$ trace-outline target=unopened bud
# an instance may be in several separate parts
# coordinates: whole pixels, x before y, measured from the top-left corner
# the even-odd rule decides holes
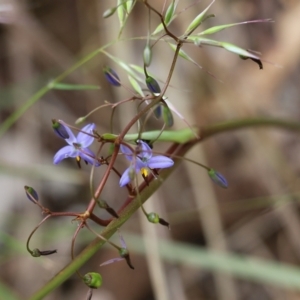
[[[116,72],[112,69],[109,67],[107,66],[103,68],[103,70],[104,74],[108,82],[112,85],[117,87],[121,86],[119,77]]]
[[[41,251],[37,248],[36,248],[32,250],[31,254],[33,257],[37,257],[50,255],[56,253],[57,253],[57,252],[56,248],[55,250],[49,250]]]
[[[213,182],[217,184],[219,186],[223,188],[228,188],[228,184],[227,181],[224,176],[215,170],[214,169],[210,169],[208,172],[209,177],[211,178]]]
[[[94,272],[90,272],[86,274],[85,274],[83,278],[84,283],[89,287],[93,289],[95,289],[99,288],[102,284],[102,276],[98,273]]]
[[[26,194],[27,198],[34,203],[37,202],[38,202],[39,199],[38,196],[37,192],[31,187],[27,186],[24,186],[24,187]]]
[[[154,93],[152,94],[157,95],[161,93],[161,90],[159,85],[157,81],[152,77],[148,76],[146,79],[146,84],[151,93]]]
[[[60,137],[64,139],[68,139],[69,138],[69,134],[67,130],[65,125],[62,124],[58,121],[54,119],[52,119],[52,128],[53,128],[55,133]]]
[[[147,44],[144,50],[143,55],[144,64],[148,67],[151,63],[152,57],[152,51],[149,45]]]

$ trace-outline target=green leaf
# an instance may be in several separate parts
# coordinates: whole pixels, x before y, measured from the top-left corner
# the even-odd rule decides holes
[[[228,51],[235,53],[239,55],[256,59],[260,59],[259,58],[258,56],[253,54],[248,51],[241,48],[233,44],[232,44],[225,42],[220,42],[222,47]]]
[[[117,12],[119,20],[120,26],[120,28],[122,28],[125,22],[126,14],[125,15],[126,11],[126,0],[118,0],[117,3]]]
[[[126,3],[126,10],[128,14],[132,11],[133,8],[136,3],[136,0],[127,0]]]
[[[207,7],[207,8],[202,11],[189,25],[185,32],[185,34],[189,34],[188,33],[193,31],[202,23],[205,18],[205,15],[208,10],[212,5],[215,1],[216,0],[213,0]]]
[[[176,9],[177,3],[175,3],[175,0],[173,0],[171,4],[169,6],[166,12],[164,20],[165,24],[168,26],[172,20],[172,19],[174,15],[174,13]]]
[[[92,85],[85,85],[75,84],[57,83],[52,82],[48,84],[51,89],[62,90],[99,90],[100,88],[100,86]]]
[[[197,66],[197,67],[202,68],[199,64],[190,57],[184,50],[180,49],[179,52],[179,56],[191,62]],[[177,46],[175,44],[169,43],[168,43],[174,52],[175,51],[176,51]]]
[[[175,4],[175,1],[172,1],[172,2],[169,6],[167,10],[165,15],[164,20],[166,26],[170,25],[171,23],[178,15],[176,15],[174,14],[178,3],[178,0]],[[162,23],[160,23],[156,28],[152,34],[153,35],[155,35],[163,30],[164,28]]]
[[[248,21],[236,23],[227,24],[223,25],[215,26],[207,29],[197,34],[200,35],[207,35],[216,33],[228,28],[235,26],[246,24],[255,23],[266,22],[270,22],[273,20],[269,19],[266,19],[262,20],[258,20]]]
[[[142,89],[139,84],[132,76],[128,75],[129,80],[131,84],[134,89],[140,96],[144,97],[144,93],[143,93]]]

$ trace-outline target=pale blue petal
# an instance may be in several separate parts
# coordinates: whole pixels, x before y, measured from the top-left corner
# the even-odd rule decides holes
[[[77,136],[77,143],[78,143],[83,147],[81,148],[85,148],[91,145],[94,140],[94,137],[90,136],[86,134],[87,133],[93,134],[93,129],[95,128],[95,124],[93,123],[87,125],[81,129],[84,132],[79,132]],[[85,131],[86,133],[84,133]]]
[[[173,160],[168,157],[159,155],[151,158],[147,163],[148,167],[152,169],[167,168],[173,166],[174,162]]]
[[[130,167],[126,169],[122,175],[119,182],[120,187],[122,187],[128,184],[129,182],[130,184],[130,179],[129,172],[133,169]]]
[[[141,153],[137,155],[144,161],[149,160],[152,156],[152,150],[149,145],[145,142],[141,141],[138,141],[138,142],[142,149],[141,148]]]
[[[122,144],[121,143],[120,148],[121,152],[124,154],[127,160],[132,161],[133,155],[133,151],[128,147]]]
[[[75,144],[77,141],[77,140],[72,131],[69,127],[65,125],[65,128],[68,134],[69,134],[69,138],[64,140],[68,143],[68,144],[72,146],[74,142]]]
[[[91,164],[91,165],[95,165],[96,167],[100,166],[100,163],[96,160],[95,159],[95,155],[91,150],[87,148],[83,148],[78,151],[79,153],[78,155],[84,160]]]
[[[60,163],[63,159],[70,157],[74,157],[78,156],[79,152],[72,146],[66,146],[62,148],[55,154],[55,155],[53,159],[53,163],[56,164]]]

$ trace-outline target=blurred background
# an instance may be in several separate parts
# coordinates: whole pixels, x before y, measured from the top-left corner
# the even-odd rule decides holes
[[[121,232],[131,253],[134,272],[123,262],[99,268],[101,263],[118,255],[113,247],[105,246],[80,270],[83,274],[90,271],[101,272],[104,286],[94,292],[93,299],[112,300],[188,299],[225,300],[245,299],[265,300],[300,299],[300,294],[293,288],[289,288],[260,279],[250,280],[220,271],[219,263],[210,267],[193,264],[183,249],[173,261],[168,260],[169,253],[159,255],[159,246],[170,243],[174,250],[181,243],[209,254],[243,254],[266,262],[285,263],[298,267],[300,260],[299,182],[300,162],[299,156],[300,140],[297,134],[276,128],[255,128],[216,135],[193,148],[186,156],[216,169],[226,177],[230,188],[224,190],[213,184],[204,169],[184,161],[146,205],[147,210],[156,212],[171,224],[171,230],[148,223],[142,214],[137,213],[122,227]],[[64,83],[98,85],[102,89],[86,91],[65,91],[51,90],[34,103],[0,139],[0,187],[1,191],[0,212],[0,272],[2,293],[8,288],[22,299],[26,299],[69,263],[71,240],[77,224],[69,218],[52,218],[38,230],[31,243],[31,248],[58,249],[58,254],[37,259],[30,257],[25,248],[27,237],[42,218],[40,210],[25,198],[24,185],[32,186],[38,191],[41,203],[55,211],[84,211],[90,198],[88,185],[90,167],[85,165],[79,170],[74,160],[65,160],[55,167],[52,163],[53,156],[65,143],[52,132],[51,119],[61,119],[70,124],[106,101],[118,102],[132,95],[124,88],[111,87],[105,80],[102,71],[103,65],[109,65],[118,73],[123,83],[129,86],[126,72],[100,52],[97,56],[65,78]],[[167,96],[189,123],[201,126],[234,119],[257,117],[275,117],[298,121],[300,116],[299,94],[300,50],[300,2],[295,0],[250,1],[244,0],[221,0],[215,2],[209,11],[217,16],[203,23],[201,29],[223,24],[270,18],[276,22],[242,25],[228,29],[210,37],[262,53],[264,68],[260,71],[257,64],[221,49],[188,45],[183,48],[203,69],[182,59],[178,60]],[[116,1],[100,0],[9,0],[0,0],[0,117],[1,123],[22,106],[41,88],[73,65],[81,58],[118,37],[119,22],[116,14],[108,19],[102,19],[103,11],[114,6]],[[113,43],[106,51],[128,63],[142,66],[142,53],[146,39],[133,40],[132,37],[146,37],[148,28],[148,12],[142,3],[137,3],[125,26],[120,41]],[[181,35],[196,15],[210,4],[206,1],[197,2],[180,0],[177,10],[182,12],[169,28],[176,34]],[[153,60],[149,70],[163,83],[169,71],[173,52],[167,44],[160,42],[153,49]],[[84,299],[88,289],[75,275],[44,299]],[[115,209],[121,208],[127,190],[118,188],[118,178],[112,174],[102,196]],[[123,105],[116,111],[114,129],[117,134],[136,112],[136,106],[132,103]],[[109,132],[110,109],[103,109],[91,116],[87,122],[95,122],[99,133]],[[77,239],[75,252],[78,253],[95,237],[84,229]],[[148,1],[160,12],[163,8],[163,0]],[[159,23],[158,17],[151,13],[152,32]],[[177,118],[173,129],[185,128],[186,124]],[[149,124],[149,129],[161,127],[153,117]],[[127,166],[126,160],[120,159],[118,167],[122,172]],[[95,182],[100,181],[104,167],[97,170]],[[155,151],[163,151],[169,145],[156,145]],[[99,209],[95,213],[104,218],[109,217]],[[112,240],[119,243],[116,235]]]

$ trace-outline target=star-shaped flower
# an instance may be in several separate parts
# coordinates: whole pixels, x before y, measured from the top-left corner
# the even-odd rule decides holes
[[[158,169],[172,167],[174,163],[174,161],[168,157],[161,155],[154,156],[151,149],[148,144],[142,141],[138,141],[139,150],[137,154],[133,153],[133,151],[128,147],[124,145],[120,145],[121,152],[125,155],[126,159],[130,161],[131,163],[130,167],[126,169],[120,179],[119,183],[121,187],[127,185],[131,180],[133,176],[132,173],[138,174],[137,173],[141,172],[144,177],[147,177],[151,170],[152,169]]]
[[[65,128],[68,134],[69,138],[65,139],[68,145],[60,149],[55,155],[53,159],[53,163],[56,164],[60,163],[64,159],[69,157],[74,158],[80,159],[81,158],[85,161],[91,164],[96,166],[100,166],[100,164],[95,158],[95,154],[88,148],[92,143],[95,138],[85,133],[93,134],[93,129],[95,128],[95,124],[91,123],[82,128],[82,132],[78,133],[76,138],[70,128],[64,125]]]

